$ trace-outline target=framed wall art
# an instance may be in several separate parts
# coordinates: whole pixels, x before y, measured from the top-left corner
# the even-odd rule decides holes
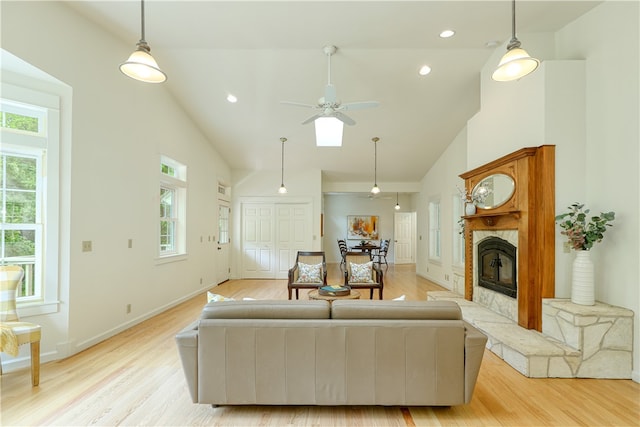
[[[378,228],[379,218],[378,216],[357,215],[349,215],[347,218],[347,239],[354,240],[379,240]]]

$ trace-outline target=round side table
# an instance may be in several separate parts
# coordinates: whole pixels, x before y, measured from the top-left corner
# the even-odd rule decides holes
[[[350,295],[338,296],[324,295],[320,295],[317,289],[309,292],[308,295],[309,299],[318,300],[325,300],[331,302],[335,300],[350,299],[360,299],[360,292],[356,290],[351,290]]]

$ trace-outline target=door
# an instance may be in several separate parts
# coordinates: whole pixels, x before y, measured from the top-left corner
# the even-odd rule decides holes
[[[230,276],[230,236],[229,232],[230,228],[230,208],[227,202],[219,201],[218,212],[218,231],[217,254],[217,284],[229,280]]]
[[[278,264],[276,274],[276,278],[282,279],[287,278],[288,272],[295,262],[297,251],[308,251],[312,250],[312,243],[310,238],[311,232],[311,213],[310,204],[304,204],[277,204],[275,208],[277,225],[276,229],[277,237],[277,260]]]
[[[275,244],[274,231],[274,205],[270,204],[243,204],[242,213],[242,278],[275,278],[274,253]]]
[[[394,259],[395,264],[400,264],[415,263],[414,249],[415,247],[414,237],[415,212],[396,212],[394,216],[394,234],[395,238],[394,243]]]

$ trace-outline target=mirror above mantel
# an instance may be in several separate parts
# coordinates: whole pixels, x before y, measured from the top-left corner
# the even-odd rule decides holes
[[[500,173],[496,173],[486,177],[476,184],[472,191],[472,195],[476,202],[477,207],[484,209],[494,209],[503,205],[511,198],[515,190],[515,183],[512,177],[508,175]]]

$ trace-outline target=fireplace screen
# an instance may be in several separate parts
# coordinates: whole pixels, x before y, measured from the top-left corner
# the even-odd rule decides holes
[[[478,248],[479,263],[478,264],[478,285],[503,294],[513,298],[517,297],[516,251],[516,247],[505,240],[497,237],[491,237],[479,243]]]

